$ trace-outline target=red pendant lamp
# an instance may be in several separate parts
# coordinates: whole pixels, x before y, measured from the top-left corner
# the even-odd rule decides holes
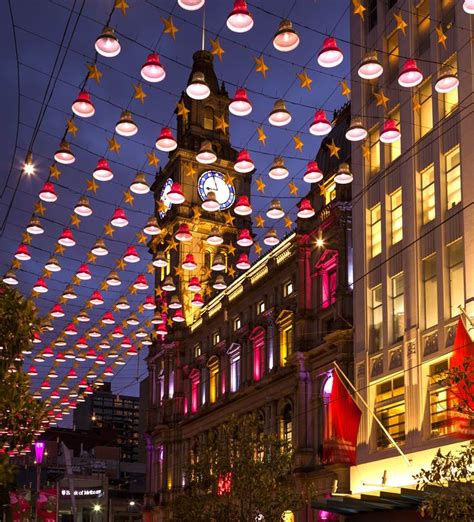
[[[89,300],[92,305],[98,306],[103,304],[104,302],[104,300],[100,292],[98,291],[94,291],[91,296],[90,300]]]
[[[205,0],[176,0],[178,1],[178,5],[184,9],[190,11],[194,11],[199,9],[204,6],[205,2]]]
[[[81,280],[90,280],[92,276],[89,268],[87,264],[81,264],[79,268],[76,273],[76,277]]]
[[[250,204],[249,198],[246,196],[240,196],[234,208],[234,211],[237,215],[244,216],[250,215],[252,212],[252,208]]]
[[[192,277],[188,284],[188,290],[192,292],[200,292],[202,288],[200,281],[198,277]]]
[[[332,129],[332,125],[327,118],[324,110],[318,110],[315,114],[313,121],[309,129],[310,133],[317,136],[324,136],[330,133]]]
[[[176,233],[175,232],[175,237],[178,241],[183,242],[188,242],[192,240],[192,235],[189,228],[189,225],[185,223],[181,223],[183,224],[180,224],[178,229]]]
[[[101,320],[102,323],[105,324],[110,325],[115,324],[115,319],[113,315],[110,311],[107,311],[103,316]]]
[[[160,82],[164,80],[166,76],[166,72],[160,61],[159,55],[155,53],[148,54],[148,56],[146,61],[141,69],[141,75],[143,79],[152,83]]]
[[[21,261],[27,261],[31,259],[31,256],[28,250],[28,248],[26,244],[20,244],[17,249],[14,256],[17,259]]]
[[[303,177],[303,180],[308,183],[315,183],[319,182],[324,178],[323,174],[318,165],[316,161],[310,161],[307,165],[305,173]]]
[[[165,152],[171,152],[177,148],[177,142],[175,138],[172,133],[171,129],[168,127],[163,127],[160,133],[160,135],[156,141],[155,145],[158,150]]]
[[[184,202],[185,198],[181,188],[181,185],[177,182],[173,182],[171,186],[170,190],[166,196],[169,201],[174,204],[180,204]]]
[[[33,285],[33,290],[38,293],[44,293],[48,292],[48,288],[44,279],[40,277],[41,278],[38,278],[34,286]]]
[[[138,290],[145,290],[149,288],[145,275],[141,274],[139,274],[132,286]]]
[[[380,141],[384,143],[393,143],[399,140],[401,136],[401,134],[397,126],[396,122],[392,119],[387,119],[384,123],[383,129],[380,133]]]
[[[247,92],[245,88],[237,88],[236,92],[234,97],[229,105],[229,109],[230,113],[236,116],[241,116],[241,117],[249,115],[252,111],[252,105],[248,97]]]
[[[55,304],[52,309],[50,313],[51,316],[57,318],[64,317],[65,314],[60,304]]]
[[[39,194],[39,198],[43,201],[50,203],[52,203],[56,201],[57,200],[57,196],[53,183],[49,182],[45,182],[45,183]]]
[[[111,220],[111,224],[115,227],[121,228],[127,226],[129,222],[123,209],[119,208],[117,208],[114,212],[114,213]]]
[[[243,253],[239,256],[239,258],[236,264],[236,267],[241,270],[248,270],[251,266],[249,259],[247,254]]]
[[[79,117],[86,118],[92,117],[95,113],[95,108],[90,98],[90,94],[85,91],[81,91],[77,98],[73,103],[71,108],[72,108],[73,113]]]
[[[76,245],[76,242],[73,236],[72,231],[71,229],[67,228],[65,228],[62,233],[58,240],[59,244],[65,247],[72,247]]]
[[[317,59],[318,63],[321,67],[330,68],[338,66],[343,60],[343,54],[337,45],[336,39],[332,37],[329,37],[324,40],[322,49],[320,51]]]
[[[418,67],[414,59],[407,59],[403,65],[400,71],[398,78],[398,83],[403,87],[411,88],[416,86],[423,81],[423,75],[421,71]]]
[[[152,310],[156,309],[156,304],[153,296],[147,296],[143,305],[144,309],[148,310]]]
[[[187,254],[185,259],[182,265],[182,268],[186,270],[191,271],[195,270],[197,267],[197,263],[195,262],[193,254]]]
[[[315,211],[311,204],[311,203],[308,199],[304,198],[305,199],[302,199],[299,205],[299,209],[297,213],[298,218],[307,219],[312,217],[315,215]]]
[[[249,153],[247,149],[242,149],[239,153],[237,157],[236,163],[234,164],[234,168],[237,172],[242,173],[248,173],[252,172],[255,168],[254,162],[252,160]]]
[[[140,261],[140,256],[139,256],[137,251],[134,246],[129,246],[126,251],[123,260],[128,263],[135,263]]]
[[[250,233],[249,229],[242,229],[239,233],[238,239],[237,240],[237,244],[242,247],[248,247],[252,245],[253,244],[253,240]]]
[[[231,31],[239,33],[243,33],[251,30],[254,24],[253,18],[248,8],[246,0],[235,0],[233,8],[227,19],[227,26]]]

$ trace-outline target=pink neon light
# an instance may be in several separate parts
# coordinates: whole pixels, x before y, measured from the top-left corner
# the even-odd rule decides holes
[[[199,375],[195,375],[192,379],[191,401],[191,409],[192,413],[196,413],[198,411],[199,401],[199,389],[200,379]]]
[[[253,376],[255,381],[259,381],[263,375],[263,364],[264,360],[263,355],[264,351],[265,335],[262,331],[258,336],[253,339]]]

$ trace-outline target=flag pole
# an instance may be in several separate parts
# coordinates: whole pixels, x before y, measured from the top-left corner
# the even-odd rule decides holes
[[[344,379],[377,423],[385,435],[388,439],[394,446],[406,462],[407,466],[411,467],[411,462],[403,451],[390,434],[371,408],[346,375],[337,363],[338,362],[334,361],[334,365],[337,371]]]
[[[468,329],[474,328],[474,324],[471,318],[467,313],[465,309],[462,305],[459,305],[458,307],[461,312],[462,316],[469,322],[470,326],[470,328]]]

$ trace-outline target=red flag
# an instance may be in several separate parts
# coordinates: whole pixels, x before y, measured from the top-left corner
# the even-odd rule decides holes
[[[356,465],[356,452],[357,438],[361,416],[361,412],[354,400],[341,381],[336,370],[332,374],[332,387],[330,391],[325,387],[328,394],[325,415],[323,451],[322,459],[324,464],[345,464]]]
[[[12,518],[13,522],[28,522],[31,518],[31,505],[30,501],[31,499],[31,494],[29,490],[25,491],[10,491],[9,495],[10,497],[10,502]]]
[[[38,521],[45,522],[57,522],[56,513],[56,505],[57,493],[55,488],[47,488],[39,491],[39,495],[37,501],[37,515]]]
[[[450,420],[453,427],[453,435],[462,438],[470,439],[474,437],[474,424],[472,418],[472,413],[474,410],[474,343],[471,338],[465,327],[461,316],[458,322],[454,344],[454,350],[453,355],[450,360],[450,370],[456,369],[459,379],[448,391],[448,409],[450,413]]]

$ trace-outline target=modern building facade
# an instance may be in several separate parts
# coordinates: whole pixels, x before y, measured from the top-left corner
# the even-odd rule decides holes
[[[320,496],[329,494],[337,484],[340,491],[349,491],[349,466],[323,466],[321,459],[324,420],[323,387],[335,360],[348,372],[352,371],[352,234],[350,186],[336,185],[333,178],[341,161],[349,160],[350,146],[343,143],[351,112],[347,105],[336,117],[334,130],[325,140],[341,145],[340,158],[331,157],[325,141],[316,159],[327,176],[308,196],[317,212],[312,219],[299,219],[296,228],[276,246],[256,261],[249,270],[229,281],[227,288],[211,294],[198,314],[186,316],[187,321],[173,327],[164,340],[155,342],[148,357],[149,379],[147,490],[145,503],[151,521],[170,521],[169,502],[185,485],[185,465],[193,441],[231,416],[254,412],[260,415],[267,430],[275,432],[290,442],[295,452],[294,472],[302,491],[312,483]],[[231,161],[230,144],[213,141],[213,131],[206,129],[205,114],[226,94],[217,87],[210,54],[200,52],[195,55],[194,72],[203,72],[211,91],[208,106],[183,98],[190,111],[186,118],[191,122],[187,132],[192,134],[192,140],[182,133],[182,123],[178,115],[178,149],[170,155],[169,163],[162,171],[170,173],[172,181],[184,180],[180,169],[173,167],[185,158],[189,169],[196,169],[196,175],[187,180],[185,204],[160,215],[162,226],[175,231],[183,221],[192,227],[194,250],[178,245],[172,266],[183,260],[189,252],[195,252],[197,264],[205,267],[200,276],[202,285],[215,278],[209,269],[218,250],[210,251],[207,259],[203,240],[223,219],[221,213],[203,213],[199,221],[195,217],[203,199],[198,197],[198,181],[206,169],[194,159],[204,139],[209,139],[217,150],[221,144]],[[236,238],[238,230],[250,223],[236,220],[234,225],[223,225],[227,244]],[[309,504],[290,519],[301,522],[318,519]],[[232,172],[236,184],[240,184],[239,194],[250,196],[250,174],[241,178]],[[175,279],[177,294],[188,286],[183,274],[178,273]],[[218,169],[233,169],[230,161],[218,159]],[[155,283],[160,286],[168,274],[159,269]],[[163,184],[154,186],[158,203],[162,197]],[[221,109],[226,118],[227,105],[223,104]]]
[[[474,212],[473,208],[474,180],[472,175],[474,118],[472,111],[473,75],[472,18],[463,11],[461,2],[424,0],[403,2],[368,0],[365,21],[356,15],[351,18],[352,114],[363,118],[368,130],[367,141],[352,146],[354,241],[354,341],[355,383],[367,403],[411,462],[407,464],[378,426],[370,412],[364,407],[359,435],[358,465],[351,470],[351,488],[354,493],[413,484],[413,475],[422,467],[427,467],[439,446],[447,450],[459,446],[452,434],[453,427],[448,421],[447,391],[436,384],[435,376],[448,366],[461,305],[469,315],[474,316]],[[378,57],[384,68],[382,76],[375,80],[362,80],[357,73],[366,51],[379,50]],[[402,87],[396,79],[407,58],[415,58],[424,80],[414,88]],[[459,87],[446,94],[439,94],[434,87],[445,65],[459,77]],[[402,140],[386,145],[379,139],[386,118],[396,120]],[[445,43],[438,41],[437,27],[447,35]],[[401,16],[408,26],[401,28],[394,15]]]

